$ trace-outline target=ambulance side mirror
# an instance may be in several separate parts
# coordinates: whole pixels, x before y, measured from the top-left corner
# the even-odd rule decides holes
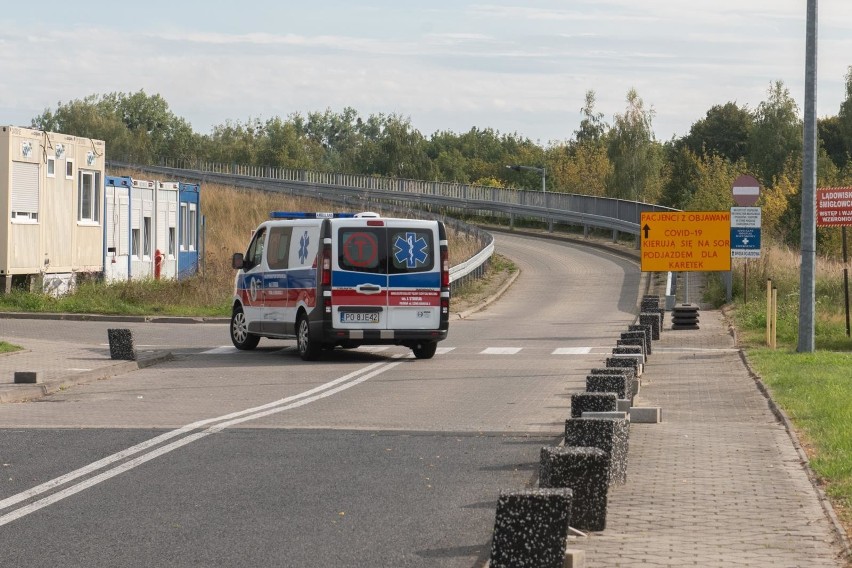
[[[240,269],[244,267],[244,258],[243,253],[234,253],[232,257],[232,268],[236,269]]]

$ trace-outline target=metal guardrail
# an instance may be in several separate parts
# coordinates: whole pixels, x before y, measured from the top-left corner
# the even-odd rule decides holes
[[[368,203],[372,201],[411,203],[418,208],[439,208],[474,215],[494,214],[509,218],[510,224],[517,218],[524,218],[611,230],[638,236],[640,213],[647,211],[674,211],[673,209],[635,201],[584,195],[511,189],[455,183],[320,172],[296,169],[201,162],[166,161],[160,166],[145,168],[167,175],[190,177],[197,180],[231,183],[235,180],[265,182],[272,188],[302,189],[326,198],[329,190],[340,196]]]
[[[257,166],[228,165],[205,162],[185,162],[169,161],[165,166],[143,166],[113,162],[106,164],[111,167],[136,169],[177,179],[219,183],[270,192],[288,193],[340,203],[346,207],[367,210],[380,206],[405,216],[407,212],[416,211],[418,216],[450,220],[444,213],[507,218],[511,227],[518,218],[547,222],[551,229],[554,223],[613,230],[613,241],[621,232],[632,235],[640,236],[640,213],[647,211],[676,211],[669,208],[644,203],[611,198],[551,192],[520,190],[453,183],[378,177],[355,174],[342,174]],[[466,232],[477,232],[483,247],[481,251],[463,263],[451,268],[451,281],[455,287],[470,278],[480,277],[494,251],[492,235],[470,225],[451,219]]]

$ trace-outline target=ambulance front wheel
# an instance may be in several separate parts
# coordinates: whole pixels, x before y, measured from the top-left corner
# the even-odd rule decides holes
[[[258,346],[260,336],[248,332],[248,328],[246,318],[243,310],[241,306],[234,307],[231,320],[230,331],[232,342],[237,349],[244,350],[251,350]]]
[[[320,354],[322,346],[317,342],[311,338],[309,321],[304,313],[299,316],[297,323],[297,347],[300,357],[306,361],[311,361],[317,359]]]
[[[422,342],[415,344],[412,348],[413,353],[417,359],[430,359],[435,355],[437,347],[437,342],[429,341],[431,342]]]

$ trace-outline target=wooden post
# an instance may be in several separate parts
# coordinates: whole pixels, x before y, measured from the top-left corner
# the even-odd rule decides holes
[[[767,278],[766,297],[766,345],[769,346],[771,345],[771,330],[772,310],[771,312],[772,304],[772,280]]]
[[[772,327],[771,348],[776,350],[777,342],[776,343],[777,336],[777,288],[772,288]]]

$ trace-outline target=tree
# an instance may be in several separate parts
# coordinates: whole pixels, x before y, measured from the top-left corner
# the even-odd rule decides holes
[[[845,160],[841,163],[837,163],[838,167],[844,168],[852,159],[852,129],[852,66],[850,66],[847,71],[845,78],[846,79],[845,90],[845,98],[840,107],[838,115],[838,125],[839,133],[843,141],[843,148],[845,152]],[[835,153],[831,156],[835,159]]]
[[[671,143],[666,146],[668,172],[669,176],[661,194],[661,204],[670,207],[678,209],[687,209],[689,202],[698,190],[698,179],[701,173],[701,158],[681,139]]]
[[[652,123],[655,112],[653,108],[647,109],[635,89],[630,89],[626,97],[627,107],[623,115],[615,114],[613,127],[610,132],[608,147],[608,155],[613,166],[613,173],[610,181],[607,185],[610,196],[638,201],[642,201],[655,198],[660,192],[661,153],[653,138]]]
[[[765,185],[773,183],[774,178],[782,173],[788,160],[797,160],[801,158],[803,141],[802,121],[798,117],[798,107],[783,82],[778,80],[769,88],[767,100],[760,103],[755,114],[755,123],[749,138],[749,162],[763,179]]]
[[[685,209],[701,211],[712,211],[727,210],[734,205],[731,192],[732,182],[737,176],[743,166],[741,163],[732,163],[718,154],[710,154],[698,159],[697,164],[697,174],[695,182],[695,192],[690,198]]]
[[[283,121],[279,116],[267,121],[263,128],[263,136],[259,142],[260,147],[256,157],[258,165],[265,165],[295,169],[310,169],[322,160],[323,149],[301,132],[294,121]]]
[[[377,165],[379,169],[375,173],[382,175],[412,179],[430,179],[431,165],[427,155],[425,139],[420,132],[413,128],[408,117],[393,114],[388,117],[378,141]]]
[[[604,144],[574,144],[568,147],[553,148],[549,154],[548,162],[550,166],[548,176],[553,186],[558,187],[560,191],[585,195],[606,196],[606,182],[612,174],[612,167]]]
[[[842,168],[850,159],[849,150],[847,150],[843,134],[841,128],[841,124],[839,116],[821,118],[817,120],[818,139],[821,148],[825,150],[827,154],[837,168]]]
[[[187,158],[195,155],[199,139],[185,119],[176,116],[170,111],[166,102],[159,94],[148,96],[141,90],[135,94],[115,93],[104,95],[93,95],[64,104],[58,103],[56,112],[48,110],[32,121],[34,127],[45,130],[104,140],[108,158],[143,164],[150,163],[158,157]]]
[[[596,95],[594,90],[588,90],[585,95],[585,103],[581,110],[583,117],[581,121],[579,130],[574,132],[576,142],[580,145],[587,144],[596,144],[601,142],[609,127],[609,126],[603,119],[603,113],[595,112]]]
[[[729,102],[724,105],[716,105],[706,112],[706,117],[693,124],[688,135],[684,137],[683,142],[690,151],[699,157],[704,154],[713,155],[718,155],[734,163],[747,156],[749,135],[754,122],[752,114],[744,107],[740,107],[734,102]]]

